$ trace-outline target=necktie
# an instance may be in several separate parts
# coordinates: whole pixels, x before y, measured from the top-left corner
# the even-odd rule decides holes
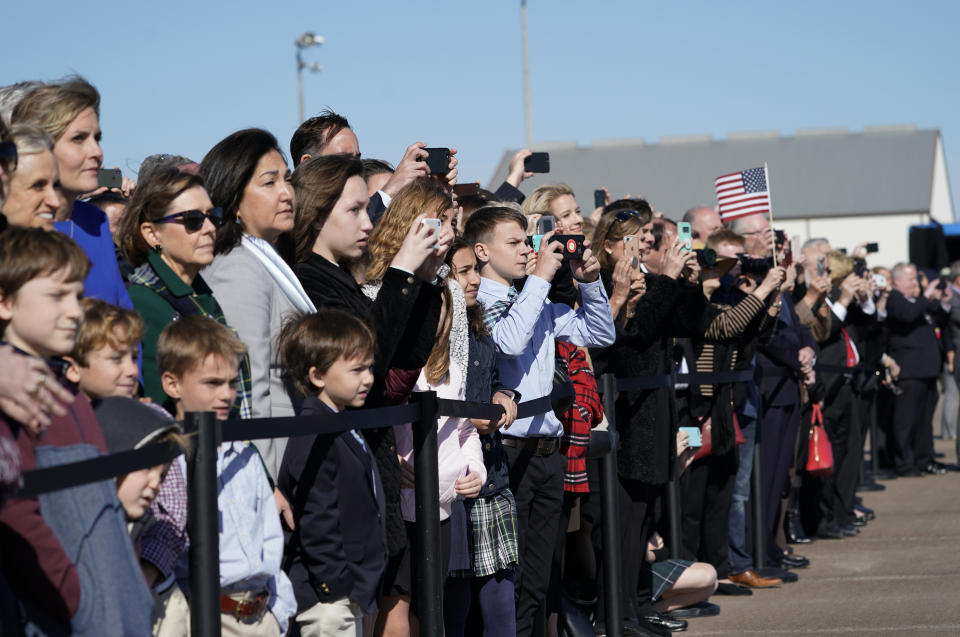
[[[846,329],[842,327],[841,332],[843,336],[846,347],[847,367],[855,367],[857,363],[857,355],[852,342]]]
[[[491,330],[499,318],[503,316],[510,308],[518,296],[517,290],[512,286],[510,286],[506,300],[501,300],[494,303],[491,307],[486,309],[484,313],[484,323],[488,330]]]

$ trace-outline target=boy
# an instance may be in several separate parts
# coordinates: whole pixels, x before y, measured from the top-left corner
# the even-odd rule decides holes
[[[490,205],[475,212],[465,224],[464,237],[474,245],[482,279],[477,299],[486,307],[485,319],[498,350],[498,373],[503,385],[517,389],[527,401],[547,396],[552,392],[555,370],[555,339],[560,339],[578,346],[608,346],[615,341],[615,330],[609,302],[599,277],[600,266],[585,240],[582,259],[569,261],[572,274],[579,281],[583,307],[576,311],[567,305],[551,303],[547,298],[552,280],[562,263],[561,243],[551,242],[554,232],[544,235],[535,268],[518,294],[511,282],[524,277],[530,249],[526,242],[527,218],[518,210],[505,205]],[[551,410],[544,414],[516,420],[502,438],[510,466],[510,486],[517,503],[520,545],[520,564],[516,575],[518,636],[532,633],[536,611],[544,601],[562,508],[566,458],[559,452],[563,426]]]
[[[283,549],[283,537],[272,489],[256,449],[244,443],[230,442],[219,445],[217,466],[219,487],[218,499],[221,597],[221,622],[224,635],[281,635],[286,633],[289,618],[295,611],[295,601],[290,582],[280,568]],[[195,315],[182,317],[165,327],[158,340],[157,358],[162,388],[174,405],[176,419],[182,420],[187,412],[215,411],[218,420],[226,420],[236,397],[239,361],[247,349],[232,330],[210,318]]]
[[[386,565],[386,540],[383,519],[385,509],[383,493],[374,458],[359,432],[351,430],[340,434],[304,436],[286,447],[278,478],[278,486],[293,506],[296,530],[286,548],[285,565],[295,589],[299,613],[295,619],[303,637],[336,634],[362,636],[362,613],[375,613],[380,579]],[[349,407],[362,407],[373,382],[374,335],[362,321],[340,310],[322,310],[287,323],[279,338],[280,357],[297,392],[305,398],[300,415],[338,413]]]
[[[111,396],[123,396],[131,398],[136,397],[139,381],[139,371],[137,363],[140,342],[144,329],[143,321],[137,313],[96,299],[88,298],[82,302],[83,315],[73,351],[65,359],[69,364],[65,372],[66,378],[77,385],[80,391],[91,400]]]
[[[28,635],[39,625],[41,632],[68,631],[75,635],[148,634],[153,601],[137,566],[114,485],[108,480],[7,502],[0,511],[0,544],[3,548],[3,567],[24,608],[21,620]],[[36,228],[10,228],[0,236],[0,327],[3,341],[26,355],[40,359],[56,359],[71,352],[82,315],[80,302],[90,264],[82,249],[66,236]],[[87,398],[78,393],[65,416],[52,415],[49,427],[41,433],[25,428],[19,432],[17,443],[22,471],[82,461],[101,455],[108,449]],[[58,381],[41,374],[30,391],[39,396],[50,394],[44,386]],[[0,417],[0,422],[16,432],[20,424]]]

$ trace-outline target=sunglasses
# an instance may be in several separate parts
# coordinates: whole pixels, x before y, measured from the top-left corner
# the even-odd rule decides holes
[[[221,208],[215,207],[206,212],[199,210],[190,210],[171,214],[155,220],[155,223],[179,223],[183,225],[188,232],[195,232],[201,229],[205,220],[209,219],[213,225],[217,228],[221,227],[224,223],[224,214]]]
[[[640,213],[634,210],[630,209],[623,209],[625,210],[620,210],[615,213],[615,222],[623,222],[627,221],[631,219],[640,219],[641,217]]]
[[[16,145],[13,141],[8,141],[0,143],[0,159],[6,172],[11,173],[17,169],[18,163],[18,155]]]

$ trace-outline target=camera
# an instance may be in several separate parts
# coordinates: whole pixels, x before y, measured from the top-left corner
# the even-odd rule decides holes
[[[858,278],[862,278],[867,271],[867,265],[865,260],[860,258],[854,258],[853,263],[853,272]]]
[[[717,261],[717,254],[712,248],[704,248],[700,249],[696,249],[695,252],[698,264],[703,268],[710,268],[716,265]]]
[[[772,257],[760,258],[753,258],[745,254],[739,255],[740,265],[740,271],[742,275],[760,280],[764,278],[773,266],[773,261]]]

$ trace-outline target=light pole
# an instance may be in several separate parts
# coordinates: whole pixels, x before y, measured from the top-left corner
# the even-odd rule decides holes
[[[525,123],[525,132],[526,148],[532,147],[532,121],[529,70],[528,36],[527,29],[527,15],[526,0],[521,0],[522,36],[523,70],[524,101]]]
[[[318,36],[311,32],[305,32],[298,37],[295,43],[296,47],[297,76],[298,84],[299,123],[304,122],[304,104],[302,74],[303,69],[306,68],[312,72],[318,72],[322,69],[322,65],[317,62],[305,63],[302,58],[302,51],[307,48],[322,45],[325,40],[322,36]]]

